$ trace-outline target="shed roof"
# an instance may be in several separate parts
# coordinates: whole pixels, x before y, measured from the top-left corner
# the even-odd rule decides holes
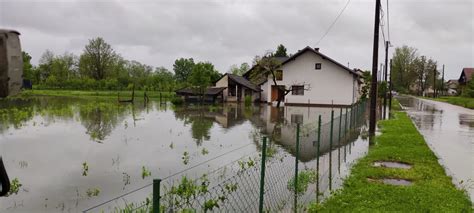
[[[211,87],[206,89],[205,95],[209,95],[213,96],[216,95],[220,93],[228,87]],[[193,88],[188,87],[186,88],[185,88],[175,91],[178,95],[198,95],[194,89],[193,91]]]
[[[244,77],[232,74],[227,74],[230,79],[237,83],[250,89],[258,92],[261,91],[259,87],[251,82],[245,78]]]

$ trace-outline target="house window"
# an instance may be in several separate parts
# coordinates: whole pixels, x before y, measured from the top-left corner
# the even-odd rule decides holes
[[[316,63],[315,66],[316,71],[317,70],[321,70],[321,63]]]
[[[283,71],[282,70],[278,70],[275,72],[275,76],[276,80],[280,80],[279,81],[283,80]]]
[[[304,95],[304,86],[297,85],[293,85],[292,88],[292,95]]]
[[[303,115],[301,114],[292,114],[291,117],[291,123],[294,124],[302,124],[303,122]]]

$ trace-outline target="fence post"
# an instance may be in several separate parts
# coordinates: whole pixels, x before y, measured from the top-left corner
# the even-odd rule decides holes
[[[330,135],[330,141],[329,158],[329,189],[331,192],[332,188],[332,154],[333,136],[333,126],[334,114],[334,110],[332,110],[331,113],[331,118]]]
[[[344,138],[346,138],[347,130],[348,116],[348,109],[346,106],[345,115],[345,122],[344,126],[345,124],[344,133]]]
[[[339,130],[338,141],[338,145],[340,145],[341,140],[341,136],[342,120],[342,108],[340,108],[339,123]]]
[[[296,141],[296,146],[295,168],[294,187],[295,194],[294,195],[294,211],[297,212],[297,199],[298,193],[297,195],[298,177],[298,168],[299,154],[300,132],[300,124],[297,124]]]
[[[153,182],[153,198],[152,208],[154,213],[159,213],[160,211],[160,191],[161,179],[154,179]]]
[[[318,204],[319,198],[319,171],[320,151],[321,133],[321,123],[322,123],[321,119],[321,115],[319,115],[318,118],[318,124],[317,147],[317,161],[316,159],[317,164],[316,168],[317,172],[317,182],[316,196],[316,200]]]
[[[264,189],[265,171],[266,167],[265,166],[267,151],[267,138],[265,137],[263,137],[262,157],[261,170],[260,189],[259,209],[259,213],[263,213],[264,195]]]
[[[350,111],[350,118],[349,125],[350,125],[349,129],[351,132],[353,125],[353,106],[351,106]]]
[[[331,119],[330,134],[330,151],[332,150],[333,140],[333,124],[334,114],[334,110],[332,110],[331,113]]]

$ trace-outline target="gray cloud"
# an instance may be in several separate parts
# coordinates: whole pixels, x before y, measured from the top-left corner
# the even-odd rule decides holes
[[[251,61],[255,55],[260,55],[282,43],[286,45],[291,54],[306,46],[314,46],[346,2],[345,0],[330,1],[316,0],[217,0],[191,1],[187,0],[149,1],[124,1],[104,0],[100,1],[58,0],[52,1],[0,0],[0,27],[18,29],[22,34],[22,45],[25,50],[30,52],[35,63],[45,49],[50,49],[59,54],[66,52],[80,54],[88,39],[99,36],[103,37],[125,58],[138,61],[155,66],[171,67],[175,59],[181,57],[192,57],[198,60],[213,62],[221,72],[226,72],[230,65]],[[390,4],[391,41],[396,47],[405,44],[418,48],[420,53],[433,58],[441,64],[446,64],[446,71],[448,78],[457,78],[462,67],[474,66],[474,3],[470,0],[456,0],[452,1],[426,0],[421,1],[403,0],[396,1],[392,0]],[[352,0],[344,13],[334,27],[319,45],[323,52],[344,64],[350,62],[350,66],[369,70],[371,66],[374,2],[367,0]],[[383,62],[382,47],[380,61]]]

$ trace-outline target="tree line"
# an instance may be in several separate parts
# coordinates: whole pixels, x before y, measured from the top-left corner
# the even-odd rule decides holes
[[[419,95],[424,95],[424,92],[428,89],[434,89],[437,91],[443,91],[447,90],[441,86],[446,85],[442,80],[442,75],[439,70],[437,61],[424,55],[420,55],[416,48],[407,46],[403,46],[401,47],[397,47],[393,55],[392,62],[391,76],[394,90],[404,93],[409,93]]]
[[[161,91],[173,91],[177,89],[189,86],[208,86],[221,77],[221,75],[211,62],[195,62],[193,58],[180,58],[175,60],[172,72],[164,67],[154,67],[132,60],[126,60],[121,56],[101,37],[90,39],[83,51],[79,56],[69,53],[65,53],[61,55],[57,55],[47,49],[41,56],[37,66],[32,66],[31,61],[32,57],[27,53],[23,51],[24,71],[24,79],[30,80],[35,88],[44,89],[67,89],[90,90],[129,90],[135,86],[136,89],[142,89]],[[240,66],[241,70],[247,69],[249,66]]]

